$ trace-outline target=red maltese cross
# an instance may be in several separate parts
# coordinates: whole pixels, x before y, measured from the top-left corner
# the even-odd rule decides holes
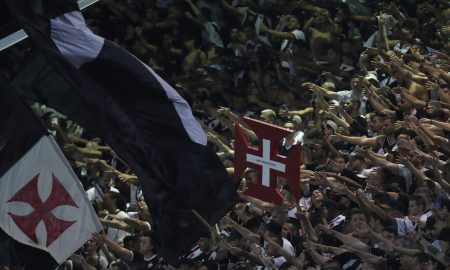
[[[34,208],[33,212],[24,216],[20,216],[10,213],[8,213],[19,228],[33,241],[38,244],[35,229],[42,220],[45,225],[47,233],[47,240],[46,247],[50,246],[56,239],[76,221],[68,221],[59,219],[52,214],[52,212],[56,207],[65,205],[69,206],[78,207],[64,187],[56,177],[52,173],[52,189],[50,195],[44,203],[38,194],[38,180],[39,174],[38,174],[14,195],[7,202],[23,202],[28,204]]]

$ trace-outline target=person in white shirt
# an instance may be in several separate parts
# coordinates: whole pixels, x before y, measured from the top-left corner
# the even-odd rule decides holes
[[[409,199],[409,209],[408,207],[409,213],[407,217],[401,218],[396,218],[398,235],[405,235],[403,234],[414,232],[416,228],[419,224],[425,225],[427,218],[424,213],[426,205],[426,200],[422,196],[412,195]]]
[[[99,202],[103,202],[103,199],[104,193],[108,191],[119,192],[116,188],[110,186],[110,174],[106,173],[103,169],[99,169],[98,176],[96,179],[97,180],[93,185],[93,187],[92,187],[86,191],[86,194],[90,202],[92,203],[95,201]]]
[[[116,216],[124,218],[128,218],[129,216],[125,211],[126,207],[126,203],[123,197],[119,193],[111,191],[109,191],[104,194],[103,199],[104,205],[109,214],[112,214]],[[107,231],[106,236],[117,243],[122,243],[124,238],[128,235],[131,235],[128,232],[118,229],[110,227],[107,227]],[[109,220],[108,214],[105,218],[105,220]]]
[[[271,29],[264,25],[261,26],[261,32],[277,38],[282,39],[280,49],[281,56],[282,60],[280,64],[283,67],[288,68],[292,74],[294,63],[289,57],[298,49],[303,49],[306,41],[305,33],[301,30],[300,25],[300,21],[296,17],[291,15],[290,15],[280,17],[280,22],[275,29]],[[281,30],[282,27],[286,29],[286,31]]]

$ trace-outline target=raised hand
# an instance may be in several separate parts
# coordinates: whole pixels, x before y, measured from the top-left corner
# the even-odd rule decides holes
[[[343,108],[339,105],[332,105],[328,107],[329,111],[336,115],[341,112],[342,112]]]
[[[409,122],[417,126],[418,124],[419,126],[419,121],[417,117],[415,116],[409,115],[411,116],[405,116],[405,121],[408,122]]]
[[[406,123],[404,122],[406,121],[396,121],[395,124],[396,129],[400,129],[402,128],[407,129],[408,127]]]
[[[409,140],[399,139],[397,142],[398,147],[408,151],[412,151],[414,148],[414,146],[411,140]]]
[[[369,151],[368,149],[357,146],[356,148],[355,146],[354,152],[359,156],[363,158],[367,158],[368,154],[369,156]]]
[[[371,61],[372,66],[378,69],[387,69],[389,66],[387,64],[383,63],[380,63],[382,62],[375,58],[372,60]]]
[[[231,114],[230,109],[231,108],[225,107],[218,107],[220,108],[216,111],[220,114],[225,116],[229,116]]]
[[[318,229],[320,229],[324,232],[329,235],[332,235],[333,233],[333,231],[328,227],[330,226],[326,225],[321,224],[317,226],[320,228]]]
[[[326,186],[330,185],[329,184],[326,177],[325,173],[321,172],[314,172],[312,175],[311,179],[315,179],[314,180],[321,185]]]
[[[340,171],[338,164],[334,161],[333,160],[329,160],[328,164],[327,165],[328,168],[332,171],[336,173],[339,173]]]
[[[341,135],[337,133],[336,134],[330,135],[328,139],[329,139],[330,142],[334,143],[342,141],[342,135]]]
[[[361,94],[366,97],[369,98],[373,96],[374,94],[372,90],[370,88],[364,87],[362,90]]]
[[[442,107],[441,103],[437,100],[430,100],[428,104],[429,109],[431,110],[438,109],[442,108]]]
[[[399,154],[398,156],[398,160],[401,164],[405,165],[409,163],[409,160],[403,155]]]
[[[390,61],[394,64],[398,66],[402,66],[403,64],[403,63],[402,59],[398,58],[397,56],[393,54],[393,55],[390,56]]]
[[[435,83],[431,81],[427,81],[425,84],[425,88],[429,91],[434,91],[438,90],[438,85]]]

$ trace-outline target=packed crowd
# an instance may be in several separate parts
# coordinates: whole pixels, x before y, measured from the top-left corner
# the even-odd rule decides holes
[[[391,1],[327,0],[179,0],[103,0],[83,12],[93,31],[119,44],[139,57],[178,90],[189,103],[229,173],[233,176],[233,157],[234,123],[240,123],[252,143],[257,144],[257,135],[243,122],[243,117],[252,117],[293,131],[281,144],[287,152],[293,145],[302,144],[301,198],[295,199],[281,178],[278,183],[285,200],[282,205],[265,202],[241,193],[252,184],[256,171],[248,169],[242,177],[240,188],[241,201],[216,227],[218,232],[204,237],[175,265],[168,265],[159,257],[152,239],[151,215],[140,190],[138,178],[114,152],[98,138],[58,113],[41,105],[32,106],[60,144],[83,184],[105,230],[92,238],[60,268],[69,269],[336,269],[450,269],[450,123],[448,119],[450,107],[450,3],[445,0],[428,1],[406,0]],[[20,66],[25,43],[1,53],[1,71],[12,76]]]

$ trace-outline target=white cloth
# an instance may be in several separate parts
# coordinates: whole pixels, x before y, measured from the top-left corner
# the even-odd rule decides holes
[[[412,184],[412,175],[411,171],[407,167],[402,164],[399,164],[398,166],[399,168],[397,173],[405,179],[406,188],[406,192],[409,193],[409,190]]]
[[[416,226],[415,222],[411,221],[407,216],[404,218],[396,218],[397,225],[397,229],[398,235],[405,235],[405,234],[414,232]]]
[[[340,103],[344,103],[347,99],[349,99],[356,95],[354,95],[353,90],[342,90],[335,93],[338,95],[338,100]],[[360,96],[359,99],[361,105],[359,109],[360,116],[361,115],[366,115],[367,111],[366,107],[368,106],[366,104],[368,99],[364,96]]]
[[[300,30],[296,29],[289,33],[293,34],[296,40],[300,40],[304,42],[306,40],[304,32],[303,32]],[[291,40],[285,39],[284,39],[281,44],[281,51],[285,51],[287,49],[291,52],[292,47],[293,43]]]
[[[396,218],[397,224],[397,229],[398,235],[405,235],[405,234],[414,232],[418,222],[424,224],[425,224],[427,219],[429,215],[429,213],[427,213],[415,218],[415,220],[412,220],[407,216],[403,218]]]
[[[112,240],[119,244],[123,242],[123,239],[127,236],[131,234],[125,231],[109,227],[107,227],[107,237]],[[122,217],[129,218],[129,215],[123,211],[120,211],[115,214],[116,216]]]
[[[103,195],[104,193],[100,187],[96,182],[94,185],[94,186],[86,191],[86,196],[87,194],[88,199],[91,203],[96,200],[100,202],[104,201],[103,200]],[[109,190],[110,191],[119,193],[119,190],[113,187],[110,187]]]
[[[287,261],[283,256],[279,256],[281,257],[274,258],[273,261],[273,262],[276,267],[280,267],[281,265]]]
[[[295,256],[295,250],[290,241],[285,238],[282,238],[283,242],[283,244],[282,248],[286,251],[293,256]]]
[[[340,103],[344,103],[346,100],[350,99],[353,95],[353,91],[351,90],[343,90],[341,91],[336,92],[337,96],[338,94],[338,100]]]
[[[282,142],[282,146],[286,148],[286,150],[288,150],[293,146],[300,144],[302,145],[303,143],[304,132],[300,131],[296,131],[293,138],[293,143],[290,145],[286,145],[286,138],[283,138]]]
[[[92,237],[92,233],[100,231],[101,226],[91,205],[87,199],[84,190],[68,162],[54,140],[51,136],[42,136],[21,158],[0,177],[0,226],[3,231],[21,243],[47,251],[60,264]],[[63,228],[61,224],[62,220],[66,222]],[[34,216],[34,218],[27,218],[27,216]]]
[[[312,205],[312,200],[310,196],[308,197],[301,197],[299,201],[299,204],[303,209],[308,210]]]

